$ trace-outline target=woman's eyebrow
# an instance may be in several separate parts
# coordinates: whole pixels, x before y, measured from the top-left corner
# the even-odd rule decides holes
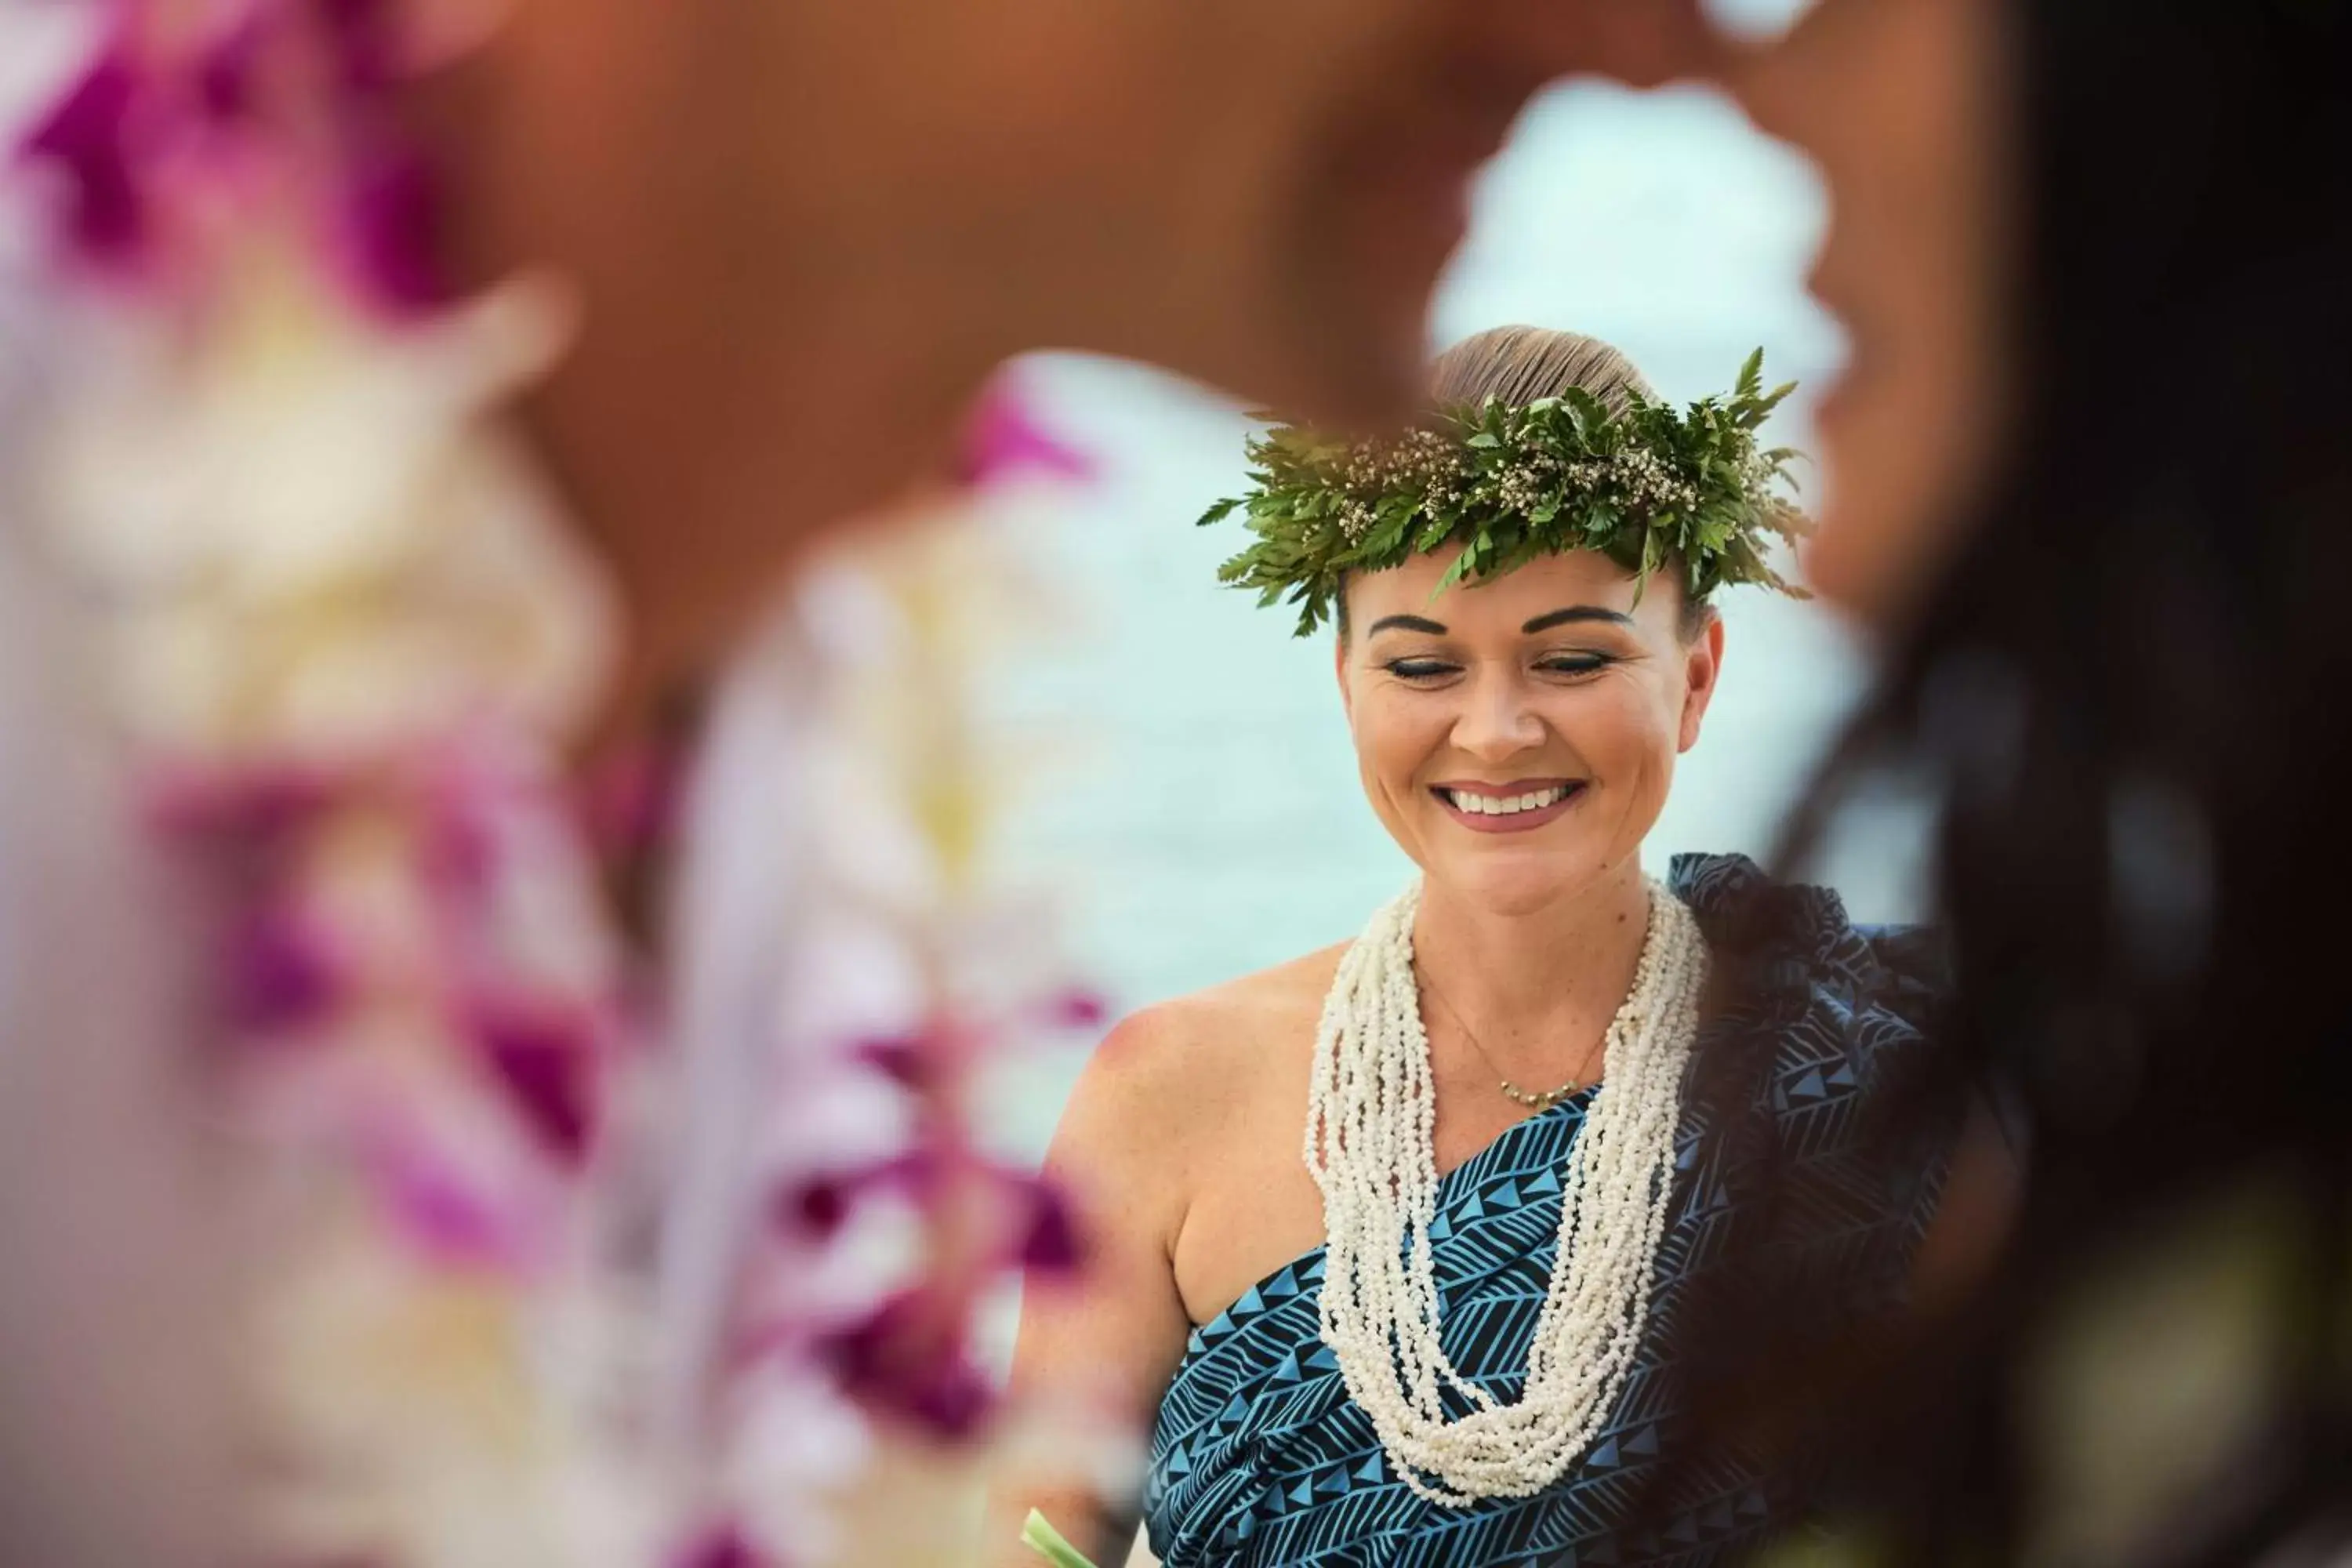
[[[1394,630],[1408,631],[1432,636],[1444,636],[1448,634],[1448,629],[1444,625],[1424,617],[1408,615],[1399,615],[1385,617],[1374,623],[1366,635],[1375,636],[1384,631]]]
[[[1633,624],[1631,616],[1601,606],[1592,605],[1577,605],[1555,611],[1530,620],[1522,626],[1522,635],[1534,636],[1565,625],[1597,622],[1630,626]]]

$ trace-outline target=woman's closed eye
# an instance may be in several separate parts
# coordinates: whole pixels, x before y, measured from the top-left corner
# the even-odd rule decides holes
[[[1394,679],[1412,684],[1433,684],[1461,675],[1464,666],[1451,659],[1429,656],[1407,656],[1384,661],[1380,668]],[[1549,654],[1532,663],[1535,671],[1558,678],[1580,679],[1596,674],[1622,661],[1617,655],[1591,651]]]
[[[1616,656],[1599,652],[1579,652],[1549,655],[1537,661],[1535,668],[1544,674],[1576,678],[1592,675],[1621,662]]]

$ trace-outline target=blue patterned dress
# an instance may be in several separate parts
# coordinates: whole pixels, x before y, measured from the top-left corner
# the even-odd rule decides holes
[[[1679,1308],[1757,1192],[1694,1106],[1684,1117],[1674,1211],[1661,1249],[1645,1343],[1616,1409],[1585,1459],[1548,1493],[1454,1510],[1423,1500],[1399,1479],[1318,1335],[1318,1305],[1325,1258],[1319,1249],[1276,1271],[1192,1336],[1155,1422],[1144,1514],[1151,1543],[1168,1568],[1500,1568],[1653,1564],[1686,1568],[1731,1561],[1794,1521],[1796,1507],[1732,1459],[1684,1477],[1658,1529],[1638,1536],[1624,1527],[1633,1493],[1675,1442],[1679,1399],[1663,1364]],[[1913,932],[1855,929],[1827,890],[1775,886],[1741,858],[1680,858],[1670,881],[1697,916],[1719,970],[1739,972],[1738,1002],[1712,1015],[1696,1047],[1701,1054],[1746,1040],[1769,1044],[1757,1093],[1780,1156],[1773,1184],[1801,1205],[1807,1259],[1827,1310],[1875,1311],[1899,1297],[1903,1262],[1931,1215],[1941,1176],[1940,1147],[1915,1142],[1900,1156],[1864,1134],[1874,1089],[1918,1049],[1921,1019],[1936,993],[1931,949]],[[1558,1249],[1561,1173],[1589,1104],[1589,1093],[1520,1122],[1442,1181],[1433,1237],[1444,1350],[1465,1377],[1514,1401]]]

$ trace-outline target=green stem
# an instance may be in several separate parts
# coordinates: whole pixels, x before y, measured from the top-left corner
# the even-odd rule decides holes
[[[1055,1568],[1095,1568],[1094,1564],[1073,1546],[1048,1522],[1042,1513],[1033,1510],[1028,1516],[1023,1535],[1024,1542]]]

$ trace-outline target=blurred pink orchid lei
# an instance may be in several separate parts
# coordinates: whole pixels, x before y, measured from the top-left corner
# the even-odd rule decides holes
[[[1009,1277],[1065,1274],[1083,1264],[1084,1241],[1062,1196],[992,1154],[980,1132],[991,1069],[1038,1043],[1091,1039],[1107,1015],[1102,999],[1069,984],[1040,932],[1050,921],[992,889],[982,853],[988,768],[961,692],[1015,612],[988,602],[987,531],[957,516],[915,523],[876,547],[824,563],[804,581],[765,655],[750,662],[719,707],[698,818],[723,868],[699,883],[714,905],[796,888],[795,908],[748,922],[786,931],[779,963],[761,962],[733,984],[702,973],[683,1026],[751,1010],[773,1020],[772,1048],[753,1056],[706,1049],[690,1095],[698,1138],[677,1198],[663,1275],[666,1352],[683,1360],[688,1442],[771,1479],[735,1488],[737,1522],[814,1561],[963,1563],[971,1558],[970,1507],[993,1458],[1027,1445],[1091,1441],[1088,1413],[1003,1409],[974,1320]],[[773,1478],[799,1465],[824,1472],[855,1503],[808,1530],[776,1515]],[[762,836],[763,858],[746,865],[724,823],[739,812],[774,821],[783,798],[793,829]],[[793,757],[791,781],[771,788],[772,758]],[[737,1537],[721,1535],[713,1561],[731,1562]],[[730,1139],[730,1110],[752,1124]]]
[[[757,757],[809,834],[793,896],[824,914],[753,934],[778,993],[730,1027],[753,1037],[711,1093],[774,1105],[709,1189],[751,1216],[702,1254],[665,1236],[708,1320],[699,1348],[663,1342],[681,1322],[626,1234],[697,1110],[674,1021],[695,1013],[692,975],[660,972],[617,934],[602,885],[608,862],[667,837],[678,758],[580,787],[562,761],[614,653],[609,595],[497,415],[562,352],[571,306],[559,280],[526,277],[464,300],[442,279],[434,172],[400,132],[399,94],[482,29],[425,25],[402,0],[111,0],[87,63],[21,138],[14,168],[49,216],[60,303],[87,343],[39,445],[45,545],[94,605],[119,725],[148,783],[155,844],[179,868],[209,940],[215,1002],[200,1060],[236,1151],[262,1250],[251,1295],[254,1397],[270,1488],[257,1508],[257,1562],[728,1568],[819,1559],[878,1538],[826,1508],[874,1509],[857,1457],[971,1444],[998,1421],[972,1342],[975,1306],[1010,1271],[1073,1269],[1083,1248],[1059,1196],[982,1152],[971,1131],[976,1075],[1020,1041],[1093,1030],[1103,1009],[1031,947],[1006,963],[1006,932],[1036,929],[988,905],[974,862],[981,792],[949,682],[905,677],[952,664],[934,554],[845,563],[800,595],[773,656],[832,694],[804,706],[785,752]],[[1087,468],[999,387],[976,413],[963,482],[982,487],[1015,470],[1080,479]],[[659,1453],[664,1373],[693,1385],[694,1438]],[[850,800],[884,814],[857,835],[826,831]],[[832,1005],[825,988],[845,973],[891,978]],[[870,612],[845,635],[842,595]]]

